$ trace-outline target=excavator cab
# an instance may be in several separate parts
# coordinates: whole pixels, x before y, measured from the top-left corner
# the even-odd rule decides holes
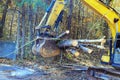
[[[108,24],[109,27],[111,32],[111,37],[112,37],[109,41],[109,48],[108,53],[103,52],[104,55],[102,55],[101,60],[101,62],[106,64],[106,63],[111,65],[115,67],[119,67],[120,69],[120,18],[119,14],[116,10],[109,6],[105,5],[102,1],[103,0],[81,0],[85,5],[97,13],[103,17]]]
[[[106,55],[102,55],[101,62],[103,63],[112,65],[113,67],[117,67],[118,68],[119,67],[120,69],[120,33],[116,33],[116,37],[114,42],[114,46],[112,48],[112,39],[109,40],[109,51]]]
[[[114,44],[114,48],[113,55],[111,57],[112,66],[119,67],[120,67],[120,33],[118,33],[117,32],[116,37]]]

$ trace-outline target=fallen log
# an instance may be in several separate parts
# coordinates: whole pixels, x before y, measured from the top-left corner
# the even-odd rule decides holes
[[[64,40],[59,42],[58,45],[60,48],[72,47],[70,46],[75,47],[77,47],[79,43],[81,44],[82,43],[84,45],[83,43],[100,43],[101,45],[90,44],[90,46],[102,49],[105,49],[104,44],[106,41],[104,38],[106,37],[104,36],[103,38],[99,39],[92,40],[84,39],[70,40]]]
[[[105,35],[103,38],[99,39],[92,39],[94,40],[90,39],[92,40],[84,39],[79,39],[76,41],[81,42],[85,42],[92,43],[101,42],[101,44],[104,44],[106,42]]]
[[[70,53],[76,57],[77,57],[81,54],[75,49],[66,49],[66,52],[69,53]]]
[[[84,46],[89,46],[101,49],[105,49],[104,45],[100,45],[90,44],[81,44]]]
[[[71,47],[77,47],[78,45],[78,41],[74,40],[62,40],[64,41],[60,41],[58,44],[58,47],[62,48]]]
[[[89,54],[93,52],[93,50],[83,46],[83,45],[80,44],[79,47],[85,52],[89,53]]]
[[[70,33],[69,30],[66,30],[66,31],[62,33],[58,36],[56,37],[57,39],[62,37],[65,36],[65,35]]]

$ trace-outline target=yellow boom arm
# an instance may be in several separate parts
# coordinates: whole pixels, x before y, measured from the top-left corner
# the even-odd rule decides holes
[[[117,32],[120,32],[120,18],[118,14],[111,8],[102,3],[101,1],[97,0],[81,0],[82,2],[94,11],[99,14],[104,18],[105,18],[105,19],[108,24],[111,31],[113,40],[114,40]]]
[[[105,19],[108,24],[111,31],[113,40],[115,40],[116,33],[119,32],[120,32],[120,18],[118,14],[119,13],[117,13],[111,8],[107,6],[99,0],[81,0],[81,1],[94,11],[99,14]],[[56,0],[56,1],[51,11],[48,19],[46,23],[46,25],[48,25],[52,26],[56,23],[55,22],[57,19],[60,13],[64,8],[65,5],[64,4],[65,0]]]
[[[61,11],[63,10],[64,6],[64,0],[56,0],[56,1],[53,7],[48,19],[46,25],[52,26],[56,23],[55,22],[57,19]]]

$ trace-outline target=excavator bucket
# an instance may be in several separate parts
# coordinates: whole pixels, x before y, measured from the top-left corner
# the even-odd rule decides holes
[[[0,41],[0,58],[14,59],[16,59],[16,55],[14,51],[15,51],[16,47],[16,43],[15,42],[5,41]]]
[[[55,41],[53,40],[48,40],[43,43],[43,41],[41,41],[39,42],[39,46],[34,45],[32,49],[33,54],[36,55],[40,54],[42,57],[47,58],[56,56],[60,54],[60,50],[56,45]]]

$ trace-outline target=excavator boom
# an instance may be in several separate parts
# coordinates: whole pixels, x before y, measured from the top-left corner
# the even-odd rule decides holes
[[[120,19],[119,15],[115,10],[110,7],[106,5],[100,0],[79,0],[81,1],[88,7],[90,8],[97,13],[100,14],[103,19],[105,19],[108,24],[109,27],[111,32],[112,37],[112,41],[110,41],[110,49],[107,55],[104,56],[104,54],[101,59],[103,61],[101,62],[110,63],[112,65],[118,65],[120,68]],[[64,8],[65,4],[64,4],[66,0],[52,0],[52,2],[50,6],[46,12],[45,16],[43,18],[37,29],[38,29],[38,33],[39,31],[40,26],[39,28],[40,25],[41,27],[41,24],[48,14],[49,14],[48,18],[47,19],[47,23],[46,21],[45,27],[48,26],[56,28],[54,27],[58,28],[56,27],[56,23],[58,27],[58,23],[61,21],[62,13],[62,12]],[[36,50],[39,50],[37,51],[33,51],[34,54],[34,52],[41,53],[42,56],[42,52],[40,52],[41,47],[38,47],[38,49],[36,49],[36,46],[35,49]],[[50,48],[50,50],[45,48],[44,50],[53,51],[54,52],[50,52],[54,54],[55,53],[54,49],[51,50]],[[46,54],[50,54],[47,52],[44,54],[48,57],[51,57]],[[58,53],[57,56],[60,52],[58,49]],[[52,43],[49,44],[53,45]],[[48,31],[47,28],[46,31]],[[117,52],[118,50],[119,52],[119,53]],[[44,52],[46,51],[44,51],[42,51]],[[39,43],[39,40],[38,41]]]
[[[118,14],[114,11],[115,10],[109,7],[104,4],[102,4],[104,3],[99,0],[80,0],[86,5],[88,5],[86,6],[92,9],[92,10],[99,14],[105,19],[108,24],[112,34],[112,38],[115,39],[117,31],[118,32],[120,32],[120,18]]]
[[[52,9],[48,19],[46,25],[52,26],[56,23],[55,22],[57,19],[61,11],[63,10],[64,6],[64,0],[56,0],[56,1]]]
[[[101,59],[102,61],[102,62],[111,64],[111,65],[115,67],[119,67],[120,69],[120,19],[119,15],[115,10],[110,7],[105,5],[101,0],[81,0],[82,2],[94,11],[102,16],[106,21],[107,22],[110,29],[111,30],[112,40],[109,41],[110,48],[107,55],[103,55]]]

